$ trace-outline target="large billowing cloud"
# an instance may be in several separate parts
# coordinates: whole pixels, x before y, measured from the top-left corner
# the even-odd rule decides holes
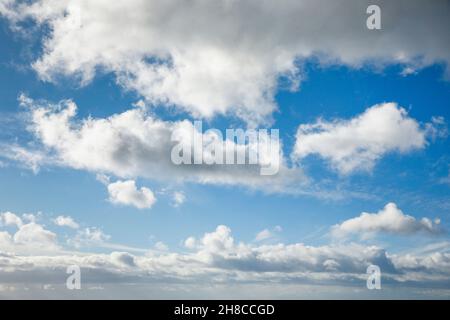
[[[410,117],[405,109],[400,107],[395,103],[385,103],[371,107],[361,114],[349,120],[343,120],[327,121],[320,118],[316,123],[299,125],[293,155],[293,159],[302,159],[310,155],[316,154],[330,162],[333,167],[344,175],[356,170],[371,170],[377,161],[386,154],[390,152],[397,152],[404,153],[426,147],[428,128],[433,128],[432,123],[422,128],[416,120]]]
[[[239,185],[266,190],[270,192],[286,191],[285,188],[304,185],[306,180],[300,168],[287,168],[281,148],[269,148],[259,153],[258,164],[244,164],[240,165],[200,164],[174,164],[171,158],[173,147],[177,144],[191,149],[193,140],[189,138],[196,132],[203,137],[203,159],[211,157],[211,150],[206,147],[213,144],[223,145],[230,144],[237,154],[249,158],[249,148],[257,148],[255,143],[240,144],[219,136],[215,133],[206,131],[202,133],[188,121],[162,121],[141,108],[137,107],[122,113],[99,119],[90,118],[79,120],[75,119],[77,107],[73,101],[62,101],[57,104],[34,101],[22,95],[20,100],[23,107],[29,109],[29,128],[42,147],[38,152],[46,154],[46,162],[94,172],[102,172],[125,178],[143,177],[168,183],[175,182],[191,182],[230,185]],[[270,176],[261,176],[261,168],[269,168],[275,164],[279,165],[279,172]],[[118,191],[119,184],[109,187],[112,201],[118,200]],[[13,148],[9,157],[17,159]]]
[[[76,117],[77,106],[71,99],[53,103],[44,100],[36,101],[21,94],[18,100],[28,115],[28,129],[34,136],[34,148],[11,144],[2,146],[1,157],[24,163],[36,171],[40,165],[59,165],[99,173],[110,174],[126,180],[146,178],[168,184],[189,182],[222,185],[239,185],[272,193],[306,194],[330,198],[342,197],[345,191],[337,192],[323,188],[318,183],[315,187],[301,169],[302,160],[309,155],[318,155],[326,160],[340,173],[345,174],[360,170],[369,171],[382,157],[391,152],[406,153],[426,147],[429,140],[438,135],[444,122],[443,118],[434,118],[438,123],[433,122],[422,124],[409,116],[406,110],[395,103],[385,103],[373,106],[350,120],[327,121],[320,119],[314,123],[301,124],[297,131],[296,140],[291,156],[293,162],[289,165],[283,153],[281,140],[278,147],[260,148],[258,143],[272,140],[268,135],[259,136],[267,139],[243,144],[231,140],[220,132],[196,128],[192,122],[186,120],[170,121],[161,120],[144,107],[136,106],[127,111],[104,118],[92,118],[80,119]],[[174,150],[182,149],[193,150],[193,136],[198,135],[203,140],[201,153],[204,160],[202,164],[175,164],[172,158]],[[224,160],[228,146],[240,157],[246,160],[244,165],[233,165],[205,163],[215,157],[214,146],[220,146],[219,153]],[[252,150],[259,150],[257,164],[249,164],[249,157]],[[262,168],[277,170],[274,175],[261,176]],[[194,151],[187,159],[194,162]],[[112,196],[111,201],[118,203],[117,197]],[[347,196],[361,196],[352,194],[347,192]]]
[[[0,12],[17,25],[29,18],[41,26],[48,26],[49,33],[43,40],[43,53],[32,65],[43,80],[56,81],[60,75],[77,77],[84,84],[90,82],[97,72],[112,72],[123,87],[137,92],[151,103],[176,106],[196,116],[210,117],[216,114],[232,114],[253,123],[259,123],[269,118],[277,108],[274,98],[281,78],[288,79],[289,87],[295,90],[302,78],[297,61],[315,57],[322,63],[335,63],[357,68],[364,64],[379,65],[400,63],[409,71],[436,63],[448,63],[450,59],[448,32],[450,28],[448,1],[405,0],[399,1],[375,1],[381,6],[382,30],[367,30],[366,25],[366,8],[374,1],[316,1],[292,0],[274,1],[197,0],[188,2],[180,0],[161,0],[157,1],[135,0],[113,2],[105,0],[41,0],[29,2],[1,0]]]
[[[354,234],[358,234],[364,237],[372,236],[378,233],[385,233],[397,235],[407,235],[423,233],[426,234],[440,234],[444,230],[439,227],[440,220],[436,219],[434,223],[430,218],[423,218],[419,220],[409,215],[404,214],[397,206],[395,203],[388,203],[384,208],[376,213],[371,213],[363,212],[360,216],[345,221],[340,224],[336,225],[332,228],[333,235],[340,237]]]

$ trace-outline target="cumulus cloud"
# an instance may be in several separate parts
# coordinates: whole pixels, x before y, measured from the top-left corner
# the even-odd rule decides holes
[[[256,241],[260,241],[268,239],[273,237],[273,235],[271,231],[267,229],[264,229],[257,234],[255,238]]]
[[[391,255],[382,248],[351,243],[316,246],[309,246],[301,243],[268,245],[240,242],[235,240],[229,227],[221,224],[216,229],[197,238],[192,236],[185,241],[190,252],[172,252],[162,243],[158,243],[155,250],[149,250],[140,255],[129,253],[127,249],[108,253],[94,253],[71,251],[52,251],[50,255],[44,251],[36,251],[36,242],[46,245],[56,245],[56,236],[35,223],[24,225],[20,233],[11,236],[6,232],[0,232],[0,281],[7,284],[57,284],[66,273],[66,266],[76,264],[82,268],[84,281],[92,284],[101,283],[105,285],[116,283],[147,283],[156,281],[166,283],[199,284],[205,281],[209,285],[223,283],[254,283],[270,281],[275,284],[296,281],[313,284],[338,284],[344,287],[353,285],[357,281],[366,282],[366,266],[373,264],[381,266],[384,282],[404,283],[409,282],[417,285],[433,287],[448,279],[450,258],[447,244],[420,252]],[[78,239],[93,247],[100,245],[110,238],[99,229],[88,228],[78,231]],[[4,245],[7,240],[10,246]]]
[[[272,230],[268,229],[265,229],[257,233],[256,238],[255,236],[255,241],[262,241],[274,238],[275,236],[276,238],[277,233],[281,232],[282,230],[281,226],[275,226]]]
[[[78,229],[79,227],[79,225],[72,217],[68,216],[57,216],[53,221],[56,225],[61,226],[65,226],[74,229]]]
[[[4,213],[0,213],[0,226],[12,226],[21,227],[23,224],[23,222],[21,218],[15,214],[11,212],[2,212]]]
[[[383,249],[376,247],[366,247],[355,244],[351,244],[343,246],[308,246],[301,243],[254,246],[250,244],[235,241],[228,226],[219,225],[214,232],[206,233],[199,239],[192,237],[188,238],[185,243],[194,251],[193,256],[197,260],[205,263],[209,266],[224,270],[231,270],[245,272],[279,272],[287,275],[305,272],[318,272],[327,277],[326,273],[330,270],[331,261],[332,259],[335,272],[354,273],[365,269],[370,262],[382,265],[385,270],[395,273],[395,268]]]
[[[358,234],[364,237],[369,237],[378,233],[385,233],[397,235],[409,235],[421,233],[430,234],[438,234],[442,232],[442,230],[439,226],[440,220],[435,218],[435,222],[428,218],[423,218],[419,220],[409,215],[404,214],[397,206],[395,203],[388,203],[384,208],[376,213],[370,213],[364,212],[358,217],[347,220],[337,225],[333,226],[332,230],[332,234],[337,237],[347,236],[353,234]]]
[[[195,132],[202,136],[206,148],[203,148],[204,158],[211,157],[206,147],[212,143],[229,144],[238,153],[248,156],[250,148],[255,146],[249,144],[243,145],[227,140],[221,140],[215,132],[199,132],[190,121],[162,121],[141,108],[134,108],[122,113],[99,119],[89,118],[76,121],[77,105],[68,99],[55,104],[44,101],[35,101],[21,94],[19,99],[22,106],[30,111],[30,119],[29,128],[47,154],[47,158],[54,164],[101,173],[113,174],[124,179],[142,177],[165,182],[191,182],[228,185],[241,185],[276,192],[284,189],[288,186],[300,186],[307,182],[304,173],[298,168],[287,168],[281,149],[275,155],[271,149],[261,153],[261,159],[270,163],[280,163],[279,173],[272,176],[261,176],[260,171],[264,164],[224,165],[217,164],[185,165],[175,165],[171,159],[171,152],[176,142],[171,140],[173,132],[177,142],[187,149],[192,147],[192,136]],[[110,182],[104,174],[96,176],[105,184]]]
[[[427,129],[421,127],[417,121],[409,116],[406,110],[395,103],[384,103],[370,107],[363,113],[349,120],[343,120],[327,121],[320,119],[314,124],[303,124],[299,126],[296,137],[296,141],[292,157],[299,160],[311,155],[315,154],[329,161],[334,168],[344,175],[356,170],[371,170],[375,164],[381,157],[390,152],[397,152],[404,153],[423,148],[427,145]]]
[[[156,198],[151,190],[145,187],[137,188],[134,180],[120,181],[120,180],[113,183],[108,184],[109,201],[115,204],[129,205],[135,207],[139,209],[147,209],[152,207],[156,201]]]
[[[33,221],[26,223],[16,214],[9,212],[5,212],[0,215],[0,227],[5,226],[15,227],[16,231],[12,234],[7,231],[0,231],[0,250],[10,251],[20,253],[33,253],[58,251],[60,248],[57,242],[57,235],[54,233],[48,230],[43,226]]]
[[[109,235],[104,233],[101,229],[94,227],[89,227],[78,231],[75,236],[75,237],[68,240],[68,244],[73,246],[77,248],[84,246],[98,246],[103,245],[112,237]]]
[[[277,108],[273,98],[280,86],[279,79],[288,80],[290,90],[296,90],[302,79],[301,62],[314,56],[323,64],[341,64],[354,67],[400,63],[404,66],[403,75],[435,63],[448,63],[450,59],[447,31],[450,27],[447,2],[418,0],[378,1],[382,9],[382,32],[373,32],[366,28],[366,8],[373,2],[344,0],[324,2],[285,0],[275,3],[256,0],[242,2],[224,0],[214,1],[196,0],[189,3],[179,0],[163,0],[153,1],[133,0],[122,2],[75,0],[41,0],[30,2],[3,0],[0,7],[0,13],[9,19],[16,28],[24,27],[21,22],[30,19],[50,32],[43,39],[43,53],[32,65],[42,79],[56,82],[60,75],[76,77],[82,85],[89,83],[98,71],[114,73],[118,83],[126,89],[136,91],[151,104],[175,106],[196,116],[210,117],[216,114],[232,114],[254,124],[267,120]]]
[[[20,227],[18,231],[15,233],[13,238],[15,243],[22,244],[31,244],[33,245],[38,244],[44,246],[49,245],[53,245],[56,241],[56,234],[50,231],[44,229],[44,227],[38,224],[32,222],[24,225]]]
[[[189,249],[194,249],[196,245],[196,239],[193,237],[188,237],[184,242],[184,246]]]
[[[436,253],[424,256],[410,255],[389,255],[383,248],[353,244],[334,246],[329,245],[314,247],[298,243],[287,245],[283,244],[256,246],[244,243],[237,243],[232,236],[231,231],[227,226],[218,226],[215,231],[207,233],[200,238],[193,252],[187,253],[162,252],[136,256],[126,252],[113,252],[109,254],[69,255],[60,255],[52,257],[22,257],[10,255],[0,260],[3,266],[7,265],[12,269],[18,268],[19,262],[32,262],[24,269],[31,270],[36,268],[63,267],[69,264],[78,264],[85,270],[97,270],[97,276],[106,271],[116,281],[125,276],[122,269],[127,268],[127,275],[131,277],[136,276],[142,279],[150,274],[155,278],[188,281],[208,277],[212,282],[217,275],[240,282],[267,280],[280,281],[297,279],[322,284],[333,282],[344,284],[357,280],[365,282],[367,265],[376,264],[382,268],[385,277],[394,281],[403,281],[407,279],[417,282],[436,278],[444,279],[448,272],[449,255],[444,253]],[[421,270],[420,274],[408,275],[405,271]],[[440,258],[432,261],[432,256]]]
[[[182,205],[185,202],[186,198],[185,194],[183,192],[179,191],[175,191],[173,194],[173,199],[172,204],[174,207],[178,207]]]

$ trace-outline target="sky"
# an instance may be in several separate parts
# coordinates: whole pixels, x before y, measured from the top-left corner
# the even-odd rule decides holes
[[[76,0],[49,0],[27,1],[0,0],[0,299],[64,298],[149,299],[225,298],[322,299],[450,299],[450,145],[448,127],[450,115],[450,1],[279,1],[133,0],[121,2]],[[172,133],[188,138],[194,121],[202,121],[204,142],[212,137],[206,129],[218,129],[225,136],[226,129],[279,129],[280,149],[264,156],[281,161],[278,173],[264,177],[254,165],[176,165],[171,161]],[[74,265],[81,267],[81,290],[70,290],[66,287],[67,267]],[[377,4],[381,11],[381,29],[369,30],[366,24],[368,4]],[[376,264],[381,271],[381,289],[367,289],[367,267]],[[238,148],[247,146],[228,141]]]

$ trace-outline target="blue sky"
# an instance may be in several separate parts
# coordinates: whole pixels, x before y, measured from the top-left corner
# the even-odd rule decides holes
[[[0,297],[52,297],[54,289],[70,297],[158,297],[145,286],[155,281],[169,291],[160,294],[165,297],[189,297],[190,286],[200,288],[198,296],[207,298],[210,285],[218,285],[217,297],[227,297],[241,285],[243,298],[253,286],[263,286],[261,297],[273,290],[274,297],[306,297],[311,285],[319,291],[317,298],[330,297],[392,297],[449,298],[450,160],[448,130],[450,86],[448,79],[448,31],[442,31],[439,19],[429,25],[438,8],[429,7],[416,28],[423,31],[418,37],[435,37],[428,46],[420,46],[392,26],[391,7],[386,5],[387,26],[378,33],[373,50],[365,52],[366,38],[375,37],[362,27],[348,38],[348,49],[328,42],[311,44],[308,35],[292,36],[289,44],[261,36],[255,28],[244,29],[248,41],[277,43],[290,54],[246,48],[246,40],[232,50],[239,59],[227,58],[230,48],[227,37],[236,35],[215,30],[226,40],[217,44],[202,30],[197,39],[179,39],[177,26],[166,25],[168,36],[160,45],[142,45],[108,36],[118,27],[107,24],[109,16],[99,16],[106,30],[93,28],[85,4],[64,8],[71,13],[66,17],[54,6],[54,15],[25,6],[7,0],[0,3],[0,185],[0,232],[0,253],[12,254],[3,267],[13,268],[13,273],[0,272]],[[56,117],[65,107],[60,101],[70,99],[78,109],[67,128],[81,137],[81,126],[91,121],[98,123],[116,115],[140,109],[134,105],[142,102],[144,119],[156,119],[166,125],[184,120],[204,120],[205,127],[221,129],[252,126],[279,129],[289,177],[300,173],[308,180],[270,180],[260,183],[237,180],[240,170],[225,178],[220,170],[206,184],[196,169],[175,180],[165,170],[124,172],[140,166],[132,162],[121,168],[106,153],[99,164],[89,161],[89,153],[103,157],[100,149],[81,149],[74,159],[65,153],[66,141],[71,149],[89,140],[59,140],[58,123],[32,118],[40,107]],[[356,124],[370,109],[402,115],[374,149],[366,144],[379,131]],[[349,157],[327,156],[318,143],[330,143],[309,132],[299,139],[299,126],[320,123],[318,118],[327,123],[326,133],[336,140],[330,144],[356,145]],[[76,261],[89,276],[81,294],[64,289],[65,265],[73,264],[70,255],[81,257]],[[365,267],[379,263],[387,284],[379,293],[366,290]],[[151,79],[154,65],[172,81],[162,68],[168,63],[179,84],[160,88]],[[122,194],[132,200],[114,199],[111,184],[133,180],[138,189]],[[142,273],[155,275],[126,292],[119,287]],[[376,156],[366,169],[362,161],[345,173],[342,168],[360,159],[362,150]],[[88,31],[73,31],[70,18],[79,12]],[[301,139],[312,139],[305,156],[294,158]],[[153,38],[153,26],[138,24],[136,33]],[[339,134],[354,127],[364,138],[339,138]],[[20,258],[35,263],[36,269],[21,270],[15,261]],[[286,90],[284,75],[289,74],[288,85],[299,81],[297,90]],[[183,20],[183,15],[173,8],[165,8],[176,19]],[[127,12],[139,11],[140,3],[132,1]],[[107,130],[91,140],[93,145],[108,134]],[[73,224],[56,222],[57,217],[69,217]],[[154,64],[162,50],[170,57]],[[46,267],[62,271],[51,276],[45,274]],[[400,138],[405,129],[411,130],[411,139]],[[406,39],[384,50],[392,39]],[[305,52],[290,43],[313,47]],[[202,14],[202,1],[191,14]],[[107,50],[96,43],[116,43]],[[150,201],[143,209],[136,197]],[[34,280],[19,280],[24,271]],[[54,257],[47,264],[35,257]],[[41,8],[52,5],[52,1],[41,0]],[[390,102],[397,103],[390,109],[381,108]],[[273,21],[274,31],[284,22]],[[47,141],[44,131],[56,135]],[[152,193],[151,200],[143,192],[142,187]],[[179,264],[185,265],[186,273],[180,273]],[[153,162],[152,153],[141,152]],[[159,275],[160,265],[169,269]],[[136,68],[134,58],[144,63]],[[186,295],[178,288],[184,282]],[[183,195],[175,205],[175,194]],[[262,283],[270,279],[274,288]],[[270,188],[280,181],[281,189]],[[93,293],[86,288],[102,288]],[[158,0],[152,5],[164,8]],[[242,19],[232,8],[235,19]],[[321,25],[321,32],[332,31]],[[231,86],[237,95],[228,94]],[[103,10],[100,4],[91,10]],[[80,46],[73,52],[72,43]],[[218,24],[226,27],[229,20]]]

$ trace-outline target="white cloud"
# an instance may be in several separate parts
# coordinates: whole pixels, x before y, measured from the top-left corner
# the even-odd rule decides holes
[[[260,241],[268,239],[273,237],[273,233],[269,230],[268,229],[264,229],[257,234],[255,238],[256,241]]]
[[[366,280],[366,267],[371,264],[379,265],[383,272],[384,283],[411,283],[424,287],[432,288],[449,278],[450,257],[448,243],[438,245],[433,248],[429,247],[422,252],[391,255],[378,246],[366,246],[353,243],[334,245],[310,246],[301,243],[268,245],[257,245],[249,243],[238,242],[233,238],[229,227],[222,225],[198,238],[190,237],[185,242],[191,250],[187,253],[171,252],[162,242],[156,246],[156,250],[150,250],[138,255],[122,250],[109,253],[94,253],[70,251],[52,251],[50,255],[36,250],[35,242],[55,246],[56,237],[40,226],[31,224],[18,235],[11,236],[6,232],[0,232],[0,281],[16,285],[21,284],[26,285],[56,283],[65,275],[67,265],[78,264],[83,270],[83,275],[91,284],[100,283],[106,285],[117,283],[144,283],[151,281],[201,285],[228,283],[254,283],[270,281],[272,284],[299,281],[319,285],[338,284],[344,287],[359,281],[364,284]],[[101,230],[93,228],[78,231],[78,238],[85,245],[107,247],[102,245],[109,239]],[[5,247],[6,242],[10,242],[19,241],[13,246]]]
[[[445,118],[442,116],[433,116],[431,120],[431,123],[427,123],[426,126],[427,131],[428,129],[428,134],[432,139],[441,138],[447,138],[449,134],[447,124]]]
[[[450,48],[447,31],[450,27],[446,1],[432,2],[417,0],[386,1],[382,3],[382,32],[372,32],[366,28],[366,9],[371,2],[340,0],[324,3],[311,1],[285,0],[276,3],[254,0],[242,2],[225,0],[213,1],[196,0],[189,4],[181,0],[161,0],[155,1],[131,0],[124,2],[73,0],[42,0],[29,3],[8,0],[1,3],[0,12],[18,26],[29,17],[50,32],[43,39],[43,53],[33,66],[43,80],[57,81],[59,75],[74,76],[83,84],[89,83],[98,71],[115,73],[118,83],[127,89],[136,91],[150,103],[176,106],[197,116],[208,117],[218,114],[233,114],[253,123],[264,121],[277,109],[274,99],[280,77],[290,80],[289,87],[295,89],[303,78],[296,63],[315,56],[324,64],[336,63],[356,67],[366,64],[382,65],[390,63],[402,63],[405,70],[417,70],[431,64],[450,61]]]
[[[152,207],[156,201],[156,199],[152,191],[146,187],[142,187],[139,189],[137,189],[136,184],[134,180],[128,180],[126,181],[117,181],[108,185],[109,201],[115,204],[119,204],[133,206],[139,209],[148,209]]]
[[[101,119],[86,118],[79,121],[75,120],[77,105],[68,99],[55,105],[44,101],[39,102],[22,95],[19,100],[22,106],[29,109],[31,121],[29,128],[47,154],[47,163],[92,171],[103,174],[97,176],[105,184],[109,182],[105,173],[128,179],[142,177],[165,182],[191,182],[228,185],[240,185],[267,190],[269,192],[283,191],[289,186],[299,187],[307,182],[303,172],[298,168],[287,168],[283,154],[275,155],[271,153],[267,156],[280,158],[280,169],[277,175],[269,176],[260,176],[261,165],[174,165],[171,160],[171,151],[175,143],[170,138],[175,131],[183,139],[179,142],[191,145],[190,137],[195,129],[190,121],[162,121],[149,114],[141,108],[136,108]],[[235,144],[235,149],[245,153],[249,147]],[[205,144],[212,139],[206,132],[204,132]],[[222,141],[216,143],[233,143]]]
[[[264,245],[256,246],[249,244],[235,241],[231,234],[231,229],[224,225],[219,225],[214,232],[206,233],[199,239],[190,236],[185,242],[185,246],[195,251],[189,257],[195,261],[202,262],[203,266],[225,271],[238,271],[246,273],[247,277],[252,277],[253,273],[264,273],[264,277],[270,277],[269,273],[279,273],[278,276],[298,276],[303,272],[312,272],[327,273],[330,265],[330,259],[335,261],[336,272],[352,273],[364,269],[370,262],[377,263],[388,269],[393,270],[392,264],[383,249],[375,247],[365,247],[354,244],[350,244],[343,246],[323,246],[319,247],[307,246],[301,243],[289,244]],[[187,256],[180,259],[186,260]]]
[[[31,150],[27,148],[14,144],[10,144],[0,143],[0,156],[8,160],[11,160],[17,163],[23,164],[26,168],[31,169],[34,173],[38,173],[41,166],[45,164],[50,164],[51,160],[47,158],[47,154],[40,150]]]
[[[427,131],[421,128],[418,122],[409,116],[406,110],[400,107],[395,103],[386,103],[373,106],[361,114],[349,120],[337,120],[330,122],[320,119],[316,123],[300,125],[297,132],[296,141],[292,157],[299,160],[313,154],[316,154],[329,161],[334,168],[344,175],[356,170],[371,170],[375,164],[381,157],[390,152],[397,152],[404,153],[426,147],[426,139]]]
[[[48,230],[43,226],[33,221],[26,223],[16,214],[10,212],[0,213],[0,227],[5,226],[15,227],[16,229],[15,233],[11,234],[6,231],[0,231],[0,253],[2,250],[30,254],[28,253],[37,254],[43,252],[57,252],[60,248],[57,242],[57,235],[54,233]],[[27,221],[31,215],[27,215]]]
[[[57,225],[60,226],[65,226],[73,229],[77,229],[79,228],[79,224],[75,222],[73,218],[69,216],[57,216],[59,217],[55,218],[53,222]]]
[[[255,241],[262,241],[274,238],[278,235],[276,234],[282,231],[282,230],[281,226],[276,226],[271,230],[267,229],[261,230],[263,231],[258,232],[255,238]]]
[[[188,237],[184,242],[184,246],[189,249],[194,249],[196,246],[196,239],[193,237]]]
[[[23,222],[21,218],[15,214],[11,212],[2,212],[4,213],[0,213],[0,226],[4,225],[7,226],[15,226],[19,228],[23,225]]]
[[[175,191],[173,194],[173,201],[172,205],[175,207],[179,207],[180,206],[185,202],[186,198],[185,194],[183,192],[179,191]]]
[[[79,233],[79,235],[83,238],[88,241],[98,242],[102,242],[110,239],[110,236],[105,234],[103,231],[97,228],[85,228],[84,230]]]
[[[159,251],[167,251],[169,250],[168,246],[164,243],[160,241],[158,241],[154,246],[155,249]]]
[[[56,242],[56,234],[50,231],[44,229],[44,227],[38,224],[31,222],[20,227],[18,231],[15,233],[13,238],[15,243],[19,244],[32,245],[38,245],[44,247],[48,245],[53,246]]]
[[[337,237],[341,237],[353,234],[358,234],[366,238],[374,235],[378,233],[385,233],[397,235],[408,235],[420,233],[431,234],[438,234],[442,232],[442,230],[439,226],[440,220],[436,219],[434,224],[429,218],[423,218],[419,220],[411,216],[405,214],[399,209],[395,203],[388,203],[384,208],[376,213],[370,213],[364,212],[358,217],[347,220],[337,225],[333,226],[332,230],[332,234]]]
[[[84,246],[100,246],[105,245],[106,241],[110,240],[111,236],[104,233],[101,229],[93,227],[89,227],[78,231],[75,237],[68,240],[68,244],[73,246],[77,248]]]
[[[96,176],[96,180],[100,182],[105,185],[108,185],[110,182],[110,177],[104,174],[97,174]]]

